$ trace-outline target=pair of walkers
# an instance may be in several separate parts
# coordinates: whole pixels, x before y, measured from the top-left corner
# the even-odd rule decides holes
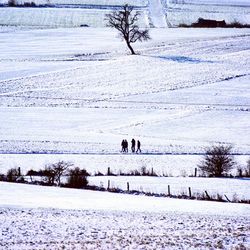
[[[132,153],[133,153],[137,152],[136,153],[140,152],[141,154],[141,144],[139,140],[137,140],[137,148],[135,151],[136,146],[136,142],[134,138],[131,141],[131,149]],[[122,152],[128,152],[128,143],[126,139],[124,139],[121,144],[122,148]]]
[[[122,148],[122,152],[128,152],[128,143],[126,139],[123,139],[121,144]]]

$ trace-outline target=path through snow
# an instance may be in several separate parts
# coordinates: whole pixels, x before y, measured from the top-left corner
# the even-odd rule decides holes
[[[155,27],[160,28],[164,28],[168,27],[167,24],[165,15],[164,10],[162,5],[161,0],[150,0],[149,3],[149,10],[151,19],[154,26]]]

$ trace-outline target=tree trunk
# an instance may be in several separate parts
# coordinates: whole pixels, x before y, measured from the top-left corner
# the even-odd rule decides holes
[[[128,41],[126,41],[127,45],[130,50],[132,55],[135,55],[135,52],[130,44],[130,42]]]

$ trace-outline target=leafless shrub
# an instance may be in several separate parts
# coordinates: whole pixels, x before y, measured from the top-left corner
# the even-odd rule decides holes
[[[232,147],[230,146],[221,145],[217,145],[216,146],[212,146],[212,147],[207,149],[203,160],[198,166],[201,170],[203,172],[211,177],[220,177],[228,173],[232,168],[235,164],[234,158],[232,154],[231,153]]]
[[[60,186],[61,184],[61,179],[62,175],[66,173],[66,171],[69,167],[73,166],[73,163],[69,162],[61,161],[58,162],[53,164],[46,165],[44,170],[41,171],[41,174],[46,178],[45,181],[50,185],[55,185]]]
[[[21,179],[21,171],[20,167],[18,168],[12,168],[7,171],[6,181],[7,180],[9,182],[15,182]]]
[[[79,167],[75,167],[77,168],[71,169],[69,171],[69,175],[67,183],[67,187],[78,188],[82,188],[86,187],[88,183],[87,176],[89,176],[89,173],[84,169],[80,169]]]
[[[8,0],[8,5],[9,7],[13,7],[17,6],[17,1],[15,0]]]

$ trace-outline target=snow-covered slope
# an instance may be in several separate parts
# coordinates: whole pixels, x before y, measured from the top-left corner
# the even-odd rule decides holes
[[[38,5],[50,4],[51,5],[94,5],[99,6],[97,5],[106,6],[117,6],[127,4],[135,6],[146,6],[147,4],[147,0],[31,0],[33,1],[27,0],[17,0],[15,1],[19,4],[22,4],[26,2],[33,2]],[[8,0],[0,0],[0,4],[7,4],[8,2]]]
[[[197,21],[199,17],[203,18],[219,20],[224,20],[228,23],[235,22],[235,21],[246,24],[250,22],[250,3],[248,0],[242,1],[216,1],[210,0],[212,1],[194,0],[186,1],[179,0],[181,1],[175,0],[162,0],[163,4],[165,8],[165,12],[169,26],[177,26],[180,24],[190,24]]]
[[[0,75],[1,133],[1,152],[7,152],[100,153],[119,154],[121,139],[135,137],[142,140],[144,153],[203,153],[203,147],[217,142],[234,143],[236,153],[249,154],[249,138],[247,134],[249,127],[249,44],[249,29],[243,29],[175,29],[155,30],[151,32],[152,39],[149,43],[139,44],[135,47],[142,55],[126,56],[126,46],[116,37],[116,32],[108,29],[80,29],[32,30],[0,33],[1,38]],[[20,126],[15,126],[18,119]]]
[[[0,188],[6,192],[0,192],[0,208],[7,207],[40,208],[78,209],[85,210],[96,210],[138,212],[168,212],[191,213],[207,215],[227,215],[225,216],[236,215],[250,217],[250,209],[249,205],[245,204],[224,203],[204,201],[195,201],[166,198],[161,198],[151,197],[120,194],[115,194],[103,192],[51,187],[45,187],[33,185],[19,184],[15,184],[0,182]]]
[[[149,24],[147,10],[147,1],[141,0],[132,1],[116,0],[109,1],[105,0],[100,1],[82,0],[71,1],[61,0],[56,1],[49,1],[49,4],[53,7],[49,8],[48,7],[30,8],[13,8],[4,7],[0,8],[0,25],[34,26],[51,27],[77,27],[81,26],[102,27],[106,26],[105,14],[126,4],[136,7],[139,12],[141,13],[140,26],[148,26]],[[34,0],[35,4],[47,4],[48,1],[42,0]],[[19,5],[28,1],[18,1]],[[1,2],[6,3],[7,1]]]
[[[247,0],[219,0],[221,1],[213,0],[162,0],[169,3],[176,4],[185,4],[208,5],[214,5],[221,6],[219,5],[234,6],[250,6],[250,2]]]
[[[0,26],[0,173],[6,173],[10,167],[21,167],[23,173],[32,168],[36,170],[59,160],[70,161],[94,174],[99,171],[106,173],[108,166],[113,171],[128,171],[144,167],[169,176],[186,176],[194,173],[205,147],[221,142],[233,145],[238,165],[231,171],[234,175],[239,167],[244,169],[249,158],[250,82],[249,60],[250,56],[250,29],[150,29],[152,40],[147,43],[134,45],[138,55],[129,56],[125,46],[114,31],[106,28],[87,28],[33,29],[31,25],[72,27],[87,24],[94,27],[103,26],[103,16],[115,6],[106,6],[91,8],[0,8],[0,24],[14,24],[18,27]],[[250,216],[249,205],[172,199],[119,194],[6,183],[0,182],[0,249],[26,250],[41,249],[175,249],[250,249],[249,220]],[[248,18],[249,7],[227,6],[227,0],[218,12],[218,6],[185,2],[169,1],[161,7],[156,2],[136,1],[137,9],[143,13],[142,25],[164,27],[169,20],[174,24],[182,21],[183,13],[192,13],[185,20],[190,21],[205,13],[209,17]],[[143,178],[138,181],[131,176],[130,187],[149,191],[164,192],[171,181],[171,191],[178,193],[192,186],[192,191],[203,192],[205,188],[211,194],[226,194],[230,197],[249,198],[249,179],[204,179],[182,178]],[[142,140],[142,154],[120,154],[120,143],[125,137],[129,142],[133,138]],[[112,178],[111,185],[124,187],[127,178]],[[90,182],[98,185],[107,180],[103,177],[91,177]],[[169,19],[164,20],[164,8]],[[71,1],[76,5],[79,1]],[[108,1],[98,1],[104,4]]]
[[[200,249],[223,248],[227,249],[236,248],[249,248],[249,221],[250,217],[249,205],[199,201],[178,200],[174,199],[115,194],[89,191],[17,184],[0,183],[0,189],[5,191],[0,193],[0,248],[24,250],[31,249],[134,249],[178,249],[183,248]]]
[[[135,7],[142,15],[140,26],[148,26],[159,27],[176,26],[182,23],[189,24],[196,21],[200,17],[221,20],[226,20],[226,22],[232,22],[237,21],[243,23],[250,23],[250,6],[249,1],[220,1],[220,3],[213,1],[186,1],[166,0],[162,1],[158,0],[152,0],[148,1],[144,0],[131,1],[115,0],[110,1],[104,0],[100,1],[94,0],[77,0],[73,1],[63,0],[50,1],[53,8],[10,8],[4,7],[0,8],[0,25],[17,25],[32,26],[55,27],[78,27],[82,25],[87,25],[93,27],[101,27],[105,26],[104,15],[113,10],[127,3]],[[33,0],[37,4],[45,4],[49,1],[44,0]],[[8,0],[1,0],[0,4],[6,3]],[[26,1],[18,1],[21,4]]]
[[[161,1],[162,0],[153,0],[149,1],[149,10],[151,19],[153,26],[159,28],[163,28],[167,27],[166,19],[163,7]]]

